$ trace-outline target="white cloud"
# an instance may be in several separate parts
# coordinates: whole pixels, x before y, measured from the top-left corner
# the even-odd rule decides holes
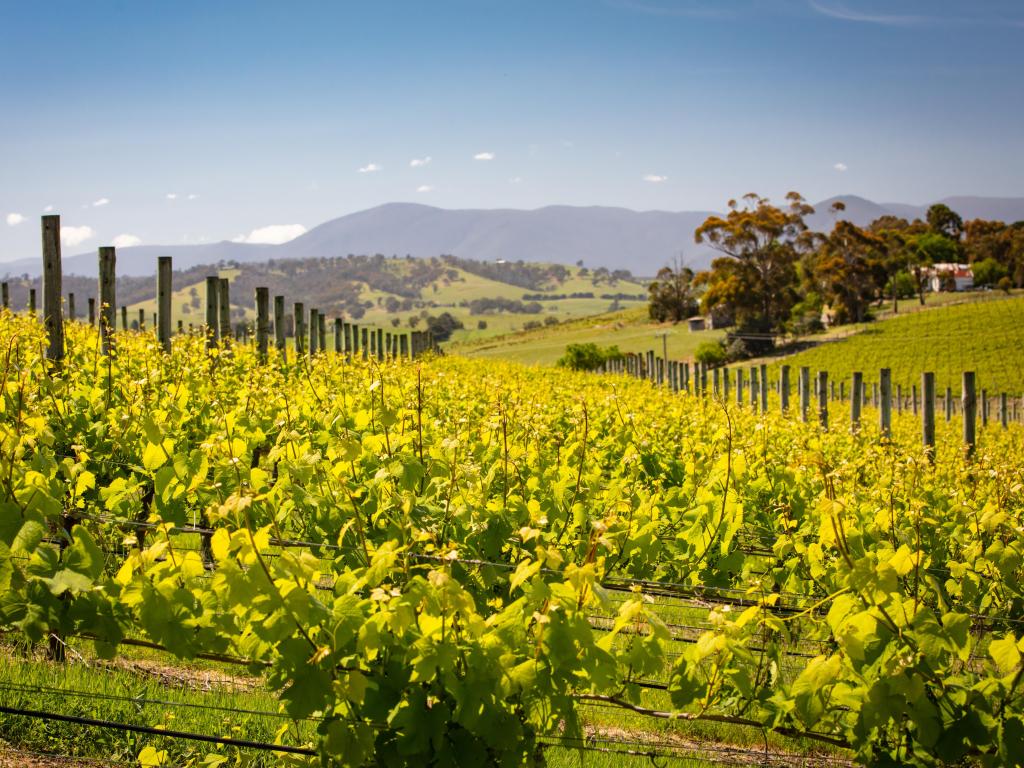
[[[417,188],[416,192],[423,193],[427,193],[433,191],[434,187],[429,185],[422,185]]]
[[[176,193],[170,192],[172,193],[167,193],[165,196],[167,200],[174,200],[178,197],[177,193]]]
[[[485,161],[489,161],[495,159],[495,154],[491,152],[481,152],[474,155],[473,158],[474,160]]]
[[[53,211],[54,210],[54,206],[52,205],[48,205],[43,208],[44,213],[49,213]]]
[[[432,158],[429,156],[422,158],[416,158],[412,159],[409,163],[410,167],[422,167],[427,165],[431,163]]]
[[[372,162],[364,166],[359,168],[358,171],[360,173],[370,173],[379,171],[382,168],[377,164]]]
[[[95,236],[94,230],[88,226],[62,226],[60,233],[61,240],[65,245],[73,247],[79,245]]]
[[[93,202],[92,205],[94,207],[100,207],[108,205],[111,201],[107,198],[103,197]]]
[[[844,172],[849,168],[846,164],[842,162],[838,162],[833,166],[835,170],[840,172]]]
[[[198,199],[199,195],[194,193],[190,193],[187,197],[188,200],[193,200]]]
[[[255,229],[247,235],[240,235],[232,239],[232,242],[255,244],[279,244],[287,242],[305,233],[307,228],[300,224],[280,224],[271,225]]]
[[[20,224],[25,221],[25,218],[21,213],[12,212],[7,214],[6,218],[6,222],[8,226],[16,226]]]
[[[652,183],[661,183],[667,181],[668,177],[664,175],[652,174],[648,174],[643,177],[644,181]]]
[[[142,245],[142,240],[138,236],[131,234],[124,233],[116,236],[112,241],[112,245],[117,248],[124,248]]]
[[[509,183],[512,184],[518,184],[522,183],[522,177],[518,176],[516,176],[509,179]]]

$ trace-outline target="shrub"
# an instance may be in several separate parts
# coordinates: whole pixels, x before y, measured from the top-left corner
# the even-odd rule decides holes
[[[558,366],[574,370],[595,371],[605,363],[611,360],[621,359],[623,356],[617,346],[603,348],[592,342],[591,343],[571,344],[566,347],[566,352],[557,362]]]
[[[724,364],[727,360],[726,350],[724,346],[721,342],[703,342],[697,349],[695,353],[695,358],[697,362],[706,364],[712,367],[718,366]]]

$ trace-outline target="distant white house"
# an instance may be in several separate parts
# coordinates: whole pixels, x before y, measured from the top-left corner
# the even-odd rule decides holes
[[[926,270],[927,284],[929,289],[934,292],[949,291],[964,291],[974,288],[973,270],[969,264],[946,263],[937,263]]]

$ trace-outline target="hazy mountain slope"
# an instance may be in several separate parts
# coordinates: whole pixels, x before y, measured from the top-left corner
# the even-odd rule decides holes
[[[572,264],[581,259],[589,268],[629,269],[638,276],[651,275],[678,256],[695,269],[706,268],[714,252],[693,242],[693,232],[711,212],[632,211],[625,208],[553,206],[533,210],[475,209],[446,210],[412,203],[391,203],[330,220],[283,245],[256,245],[228,242],[198,245],[142,246],[118,250],[118,274],[128,276],[153,274],[157,255],[172,255],[177,270],[229,260],[245,263],[273,259],[335,257],[358,253],[426,257],[448,254],[485,261],[503,260]],[[809,218],[809,226],[822,232],[831,229],[835,217],[828,211],[834,201],[842,200],[847,207],[841,216],[863,226],[885,213],[910,218],[922,216],[928,207],[896,203],[881,204],[853,195],[840,195],[815,204],[816,213]],[[942,200],[966,219],[988,218],[1011,222],[1024,219],[1024,198],[959,197]],[[96,256],[94,251],[65,258],[65,273],[96,275]],[[0,270],[13,275],[39,273],[40,259],[29,258],[0,265]]]

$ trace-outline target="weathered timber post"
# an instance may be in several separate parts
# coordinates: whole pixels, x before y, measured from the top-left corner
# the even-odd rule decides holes
[[[753,410],[757,410],[759,395],[759,389],[758,370],[757,366],[750,366],[750,404]]]
[[[722,368],[723,384],[723,391],[722,395],[723,403],[728,404],[730,397],[731,390],[730,387],[730,372],[728,368]]]
[[[217,276],[206,276],[206,315],[205,319],[206,325],[207,348],[211,349],[217,346],[220,335],[218,308],[219,288],[219,280]]]
[[[946,386],[944,403],[945,417],[947,423],[951,422],[953,405],[952,402],[952,391],[950,386]]]
[[[760,364],[760,399],[761,413],[767,413],[768,405],[768,383],[767,364]]]
[[[336,354],[340,354],[344,351],[343,340],[344,325],[342,318],[334,318],[334,350]]]
[[[987,391],[984,387],[981,391],[981,406],[982,426],[987,428],[989,417],[989,401]]]
[[[897,388],[897,393],[896,397],[897,411],[901,415],[904,407],[902,385],[898,383]]]
[[[36,288],[30,288],[29,290],[28,311],[29,315],[33,317],[36,316],[37,305],[36,298]]]
[[[145,311],[142,307],[138,311],[138,330],[141,332],[145,330]]]
[[[1004,392],[1000,394],[1000,421],[1003,429],[1008,429],[1008,399],[1007,394]]]
[[[293,302],[294,331],[295,349],[297,358],[305,354],[306,350],[306,332],[305,307],[303,302]]]
[[[934,460],[935,438],[935,397],[934,372],[925,372],[922,376],[922,397],[923,401],[922,422],[922,436],[923,444],[931,460]]]
[[[177,324],[177,332],[180,336],[183,332],[183,328],[184,324],[182,319],[178,319]]]
[[[171,310],[172,288],[172,275],[173,269],[171,256],[159,256],[157,267],[157,302],[158,306],[157,319],[158,340],[165,352],[171,352],[171,339],[172,327]]]
[[[829,400],[828,375],[827,371],[818,371],[818,386],[819,423],[823,429],[828,430],[828,404]]]
[[[852,377],[850,407],[851,431],[855,433],[859,430],[861,414],[861,404],[863,374],[859,371],[854,371]]]
[[[881,433],[884,439],[889,439],[891,436],[891,369],[887,368],[881,368],[880,373],[879,387],[880,393],[880,399],[879,420]]]
[[[782,413],[786,413],[789,407],[790,387],[790,365],[782,365],[780,371],[780,380],[779,384],[780,400],[780,409]]]
[[[962,388],[961,411],[963,419],[963,431],[964,453],[967,458],[973,457],[976,446],[976,421],[977,409],[975,371],[965,371],[962,375]]]
[[[803,422],[807,423],[809,418],[810,396],[810,368],[806,366],[802,366],[800,370],[799,389],[801,418]]]
[[[361,352],[364,360],[368,359],[369,355],[369,336],[370,338],[369,330],[365,326],[360,329],[361,333]]]
[[[68,292],[67,315],[67,320],[71,322],[75,321],[76,317],[75,304],[75,296],[74,292]]]
[[[379,328],[376,331],[376,353],[379,358],[383,358],[384,354],[383,347],[383,329]]]
[[[218,300],[219,322],[219,335],[222,340],[227,340],[233,338],[231,327],[230,296],[230,281],[226,278],[218,278]]]
[[[88,297],[88,320],[90,326],[95,326],[96,322],[96,299],[93,297]]]
[[[99,247],[99,258],[98,262],[99,276],[98,286],[99,302],[99,320],[102,343],[102,350],[104,354],[111,354],[113,349],[113,335],[115,328],[115,309],[116,305],[115,290],[115,276],[116,256],[115,247]]]
[[[314,356],[319,350],[319,311],[315,308],[309,309],[309,355]]]
[[[324,313],[320,313],[318,317],[319,329],[319,351],[322,353],[326,353],[326,316]]]
[[[0,301],[3,309],[9,309],[10,305],[10,299],[9,286],[8,282],[5,281],[0,284]]]
[[[282,363],[287,363],[285,316],[285,297],[277,294],[274,298],[274,316],[275,346],[281,356]]]
[[[741,407],[745,404],[744,399],[744,372],[742,368],[737,367],[735,370],[736,376],[736,405]]]
[[[46,356],[51,362],[55,371],[61,371],[64,355],[64,332],[62,308],[62,273],[60,235],[60,217],[56,215],[47,215],[42,217],[42,249],[43,271],[42,279],[43,301],[43,320],[48,338]]]
[[[256,311],[257,315],[256,324],[256,337],[257,353],[261,362],[266,362],[268,351],[269,321],[269,289],[265,287],[256,287],[255,294]]]

